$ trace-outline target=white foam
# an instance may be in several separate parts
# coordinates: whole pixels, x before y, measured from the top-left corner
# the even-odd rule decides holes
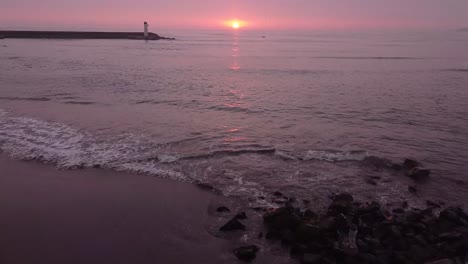
[[[33,118],[15,117],[5,117],[4,110],[0,115],[0,150],[6,154],[17,159],[28,160],[38,160],[42,162],[55,165],[58,169],[67,169],[93,167],[102,167],[122,171],[148,174],[183,181],[190,181],[183,174],[169,169],[162,168],[160,163],[146,161],[157,155],[158,145],[141,136],[130,134],[121,135],[110,140],[94,138],[91,134],[60,123],[42,121]],[[169,162],[177,158],[168,156],[164,161]]]
[[[161,154],[157,156],[159,161],[163,163],[173,163],[179,160],[181,158],[177,155],[173,154]]]
[[[279,157],[283,158],[284,159],[293,160],[297,160],[298,158],[294,153],[282,150],[276,149],[274,154]]]
[[[342,152],[336,151],[326,151],[312,150],[308,150],[304,156],[304,160],[314,160],[312,159],[331,162],[346,161],[361,161],[365,159],[366,157],[370,157],[368,153],[364,151],[346,151]]]

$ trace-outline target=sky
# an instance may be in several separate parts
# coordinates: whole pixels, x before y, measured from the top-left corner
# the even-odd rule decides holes
[[[226,27],[226,21],[237,19],[246,22],[242,24],[245,29],[402,29],[443,29],[468,27],[468,0],[0,0],[0,29],[85,29],[140,30],[143,21],[148,21],[154,31],[164,28],[209,29]]]

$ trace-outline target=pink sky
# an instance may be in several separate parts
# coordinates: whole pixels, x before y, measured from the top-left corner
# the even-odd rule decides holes
[[[371,29],[379,28],[392,29],[415,29],[468,27],[468,0],[138,0],[0,0],[0,28],[43,28],[66,29],[71,28],[136,30],[141,28],[142,21],[147,20],[155,32],[159,28],[223,28],[223,21],[237,19],[248,21],[248,28],[255,29]]]

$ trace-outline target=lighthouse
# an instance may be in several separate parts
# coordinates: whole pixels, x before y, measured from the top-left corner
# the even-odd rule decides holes
[[[149,26],[147,22],[144,22],[144,36],[146,40],[148,37],[148,28]]]

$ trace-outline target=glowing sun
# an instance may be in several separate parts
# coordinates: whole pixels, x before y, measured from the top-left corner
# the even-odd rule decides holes
[[[225,21],[224,24],[229,27],[236,30],[241,28],[245,27],[247,23],[244,21],[239,20],[235,19],[233,20]]]
[[[233,21],[232,24],[232,28],[235,29],[239,29],[240,27],[240,23],[237,21]]]

